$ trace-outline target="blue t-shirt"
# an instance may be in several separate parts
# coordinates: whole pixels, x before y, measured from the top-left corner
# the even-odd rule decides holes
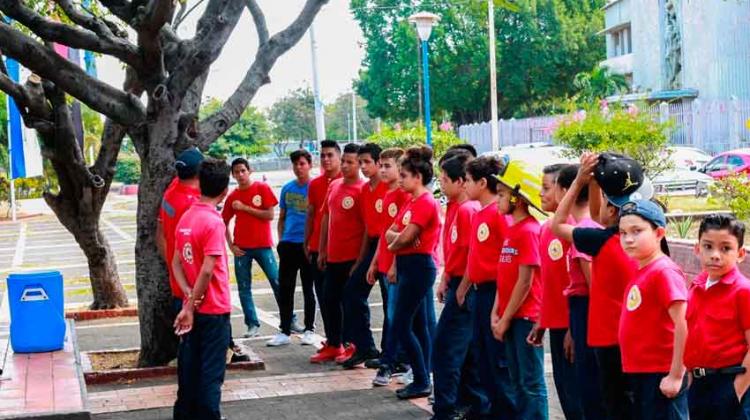
[[[282,189],[280,195],[280,208],[286,211],[284,227],[281,240],[282,242],[303,243],[307,213],[307,208],[308,204],[307,199],[309,182],[303,185],[299,185],[296,179],[287,183]]]

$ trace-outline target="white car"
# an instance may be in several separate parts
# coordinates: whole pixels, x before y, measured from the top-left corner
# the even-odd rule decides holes
[[[692,171],[697,171],[712,159],[713,157],[700,149],[693,147],[675,146],[668,149],[671,153],[670,158],[673,162],[676,169],[682,169]]]
[[[534,163],[542,167],[554,164],[564,163],[568,164],[577,163],[577,159],[572,159],[565,155],[565,148],[558,146],[551,145],[543,143],[534,143],[504,147],[499,151],[485,152],[482,156],[491,156],[499,158],[507,157],[512,160],[521,160]]]
[[[709,186],[715,182],[713,178],[703,173],[692,170],[684,169],[672,169],[654,178],[653,183],[656,193],[661,194],[668,194],[672,193],[677,194],[695,194],[695,196],[705,196],[708,192]]]

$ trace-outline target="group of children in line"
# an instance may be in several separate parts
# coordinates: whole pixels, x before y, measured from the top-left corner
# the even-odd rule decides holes
[[[395,374],[410,371],[411,380],[396,393],[402,400],[434,395],[433,418],[548,419],[548,396],[545,383],[543,337],[548,329],[554,384],[566,419],[750,419],[750,400],[745,393],[750,385],[750,283],[737,266],[744,258],[744,225],[731,216],[720,213],[703,218],[695,251],[704,272],[691,282],[669,256],[664,209],[652,199],[653,191],[638,162],[620,154],[583,154],[579,164],[560,164],[537,169],[532,163],[477,155],[470,145],[453,146],[438,160],[440,190],[448,202],[444,211],[433,193],[434,169],[432,150],[426,147],[382,150],[375,144],[341,146],[331,140],[320,143],[321,175],[311,180],[312,155],[301,149],[290,154],[296,178],[281,189],[277,270],[272,250],[271,222],[277,201],[267,184],[249,180],[250,168],[245,160],[234,160],[231,171],[240,186],[225,200],[221,217],[215,209],[227,194],[229,166],[207,159],[189,182],[180,177],[165,194],[161,217],[177,310],[175,330],[181,336],[178,398],[174,418],[219,418],[218,402],[227,346],[231,346],[230,309],[225,239],[234,254],[239,293],[249,336],[257,334],[258,321],[250,289],[250,262],[256,258],[269,279],[280,309],[281,332],[268,341],[269,346],[289,345],[292,332],[303,332],[302,344],[313,344],[316,299],[319,304],[327,340],[309,361],[316,363],[334,361],[350,369],[363,364],[377,370],[373,385],[388,385]],[[379,353],[372,335],[368,297],[377,282],[383,299],[384,321]],[[174,190],[186,190],[191,182],[201,184],[196,204],[175,206]],[[292,316],[297,272],[303,282],[304,328]],[[436,322],[435,296],[444,306]],[[225,226],[235,217],[234,236]],[[177,168],[193,164],[180,156]],[[444,267],[438,281],[438,260]]]

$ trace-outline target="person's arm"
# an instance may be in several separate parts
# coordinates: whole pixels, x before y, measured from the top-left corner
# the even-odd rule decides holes
[[[243,250],[238,246],[234,244],[232,234],[229,228],[229,226],[228,225],[225,231],[225,235],[226,241],[232,253],[236,256],[244,256],[245,254],[244,250]]]
[[[509,328],[513,317],[522,305],[529,293],[532,285],[534,271],[537,266],[524,265],[519,266],[519,275],[510,297],[509,301],[498,323],[498,335],[502,342],[505,334]]]
[[[596,221],[597,223],[602,224],[602,221],[600,217],[600,210],[602,205],[605,205],[603,200],[602,191],[596,180],[592,180],[589,184],[589,208],[592,220]]]
[[[550,227],[554,235],[563,240],[569,242],[573,242],[573,232],[574,226],[567,223],[569,216],[582,189],[591,183],[592,179],[592,172],[598,160],[597,155],[585,154],[581,157],[581,164],[577,175],[570,187],[559,204],[557,209],[553,214]]]
[[[687,326],[686,315],[687,301],[675,301],[669,306],[668,313],[674,324],[674,331],[672,360],[669,373],[661,380],[660,387],[661,392],[668,398],[673,398],[678,395],[682,387],[683,380],[686,370],[683,362],[683,358],[687,336]]]
[[[173,271],[175,279],[180,289],[186,297],[190,295],[191,291],[190,287],[185,276],[183,268],[181,264],[180,255],[178,252],[175,252],[173,257],[171,261]]]
[[[280,242],[283,235],[285,225],[286,209],[282,208],[280,210],[279,219],[277,224],[277,228],[278,238]]]
[[[412,245],[418,238],[421,233],[422,228],[416,224],[410,223],[403,231],[399,233],[389,245],[388,247],[389,251],[394,252],[402,249]]]
[[[471,282],[468,276],[468,272],[464,274],[461,282],[457,288],[456,297],[459,307],[463,307],[465,302],[465,298],[468,291],[471,286]]]
[[[370,249],[369,237],[366,228],[363,233],[363,236],[359,254],[352,267],[350,271],[351,276],[357,268],[358,268],[362,261],[364,261]]]
[[[385,235],[386,243],[389,245],[393,243],[396,239],[398,237],[399,233],[397,230],[397,228],[394,223],[386,232]]]
[[[267,220],[273,220],[275,215],[274,206],[270,207],[266,209],[257,209],[243,203],[236,199],[232,204],[233,208],[238,211],[242,211],[260,219]]]
[[[440,303],[444,303],[445,294],[446,294],[450,280],[450,276],[444,271],[443,271],[440,282],[436,291],[436,297]]]
[[[745,330],[744,334],[746,342],[748,345],[748,350],[742,362],[742,365],[745,369],[745,373],[737,375],[734,380],[734,388],[739,401],[744,395],[747,391],[750,386],[750,330]]]
[[[305,222],[304,239],[303,244],[303,248],[306,255],[309,259],[309,245],[313,230],[315,215],[316,217],[316,210],[314,206],[308,202],[307,214]]]
[[[209,282],[213,274],[214,267],[219,256],[211,255],[206,255],[192,292],[187,295],[186,301],[183,306],[174,323],[175,331],[176,335],[184,335],[192,330],[195,308],[201,304]],[[179,262],[179,256],[175,261]],[[184,275],[180,270],[184,281]]]
[[[376,277],[378,262],[378,256],[380,252],[379,246],[376,249],[367,272],[367,276],[366,276],[368,284],[374,285],[376,281]]]
[[[320,269],[323,270],[326,264],[327,260],[327,243],[328,239],[329,219],[329,214],[324,212],[321,224],[321,228],[319,244],[319,248],[318,259],[317,263]]]
[[[157,224],[156,231],[156,235],[157,247],[160,253],[163,257],[166,263],[171,261],[171,257],[167,255],[167,250],[165,233],[163,225],[163,220],[159,220]]]

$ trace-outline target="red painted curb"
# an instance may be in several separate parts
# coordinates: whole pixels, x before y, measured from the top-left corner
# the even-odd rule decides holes
[[[129,307],[127,308],[122,308],[103,310],[91,310],[69,311],[66,312],[65,317],[69,319],[73,319],[77,321],[83,321],[101,319],[121,317],[132,317],[138,315],[138,309],[135,307]]]

